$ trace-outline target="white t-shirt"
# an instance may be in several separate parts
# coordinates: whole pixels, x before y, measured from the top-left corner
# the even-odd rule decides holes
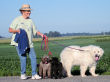
[[[16,18],[15,19],[10,26],[10,28],[17,30],[20,29],[20,28],[25,30],[27,34],[29,42],[30,49],[31,48],[33,47],[33,44],[32,39],[34,34],[35,36],[38,30],[36,30],[35,24],[33,22],[30,18],[28,19],[24,19],[23,16],[20,16]],[[19,46],[18,45],[15,41],[14,42],[15,36],[16,34],[13,34],[12,36],[11,45]]]

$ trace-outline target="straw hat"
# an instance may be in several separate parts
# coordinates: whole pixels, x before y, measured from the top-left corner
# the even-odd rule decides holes
[[[25,10],[33,10],[29,7],[31,6],[27,4],[23,4],[25,5],[21,5],[23,6],[19,9],[20,11]]]

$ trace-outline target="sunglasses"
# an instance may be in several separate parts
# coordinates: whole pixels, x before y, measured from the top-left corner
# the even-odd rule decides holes
[[[32,12],[29,10],[23,10],[26,12]]]
[[[30,10],[26,10],[26,12],[32,12]]]

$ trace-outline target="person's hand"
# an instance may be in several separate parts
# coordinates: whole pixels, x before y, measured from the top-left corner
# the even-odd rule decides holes
[[[43,35],[43,39],[46,39],[48,37],[45,35]]]
[[[14,33],[20,33],[20,29],[16,30],[11,28],[9,28],[9,32],[16,34]]]
[[[17,31],[20,35],[20,29],[19,29]]]

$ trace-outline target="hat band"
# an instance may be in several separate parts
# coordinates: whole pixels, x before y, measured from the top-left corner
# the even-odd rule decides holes
[[[28,7],[23,7],[25,8],[21,8],[20,10],[24,10],[27,9],[32,10]]]

